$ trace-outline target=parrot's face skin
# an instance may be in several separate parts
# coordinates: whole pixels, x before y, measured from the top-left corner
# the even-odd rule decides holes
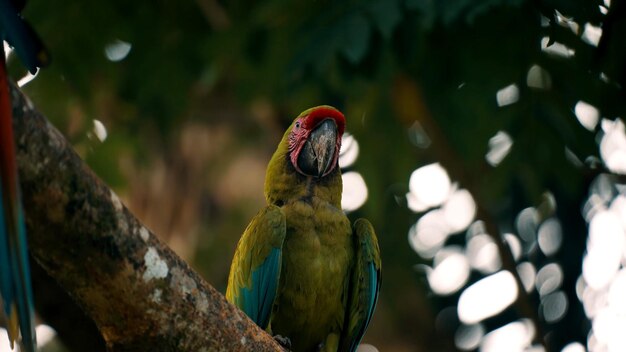
[[[310,111],[306,111],[294,121],[289,137],[289,153],[290,161],[296,170],[301,174],[307,176],[324,177],[331,173],[337,165],[341,141],[345,126],[345,119],[342,113],[330,107],[323,107]]]

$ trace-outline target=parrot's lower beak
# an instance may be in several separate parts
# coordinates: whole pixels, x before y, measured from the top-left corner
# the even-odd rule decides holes
[[[331,170],[333,161],[335,160],[337,137],[337,125],[333,119],[327,119],[322,122],[311,132],[302,149],[298,157],[298,166],[305,174],[318,177],[325,176]]]

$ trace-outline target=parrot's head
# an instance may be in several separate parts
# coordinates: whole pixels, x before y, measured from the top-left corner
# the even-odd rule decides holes
[[[321,178],[331,173],[337,166],[342,137],[345,127],[345,118],[341,112],[330,106],[319,106],[307,110],[300,114],[291,125],[288,137],[289,160],[297,171],[301,174]]]

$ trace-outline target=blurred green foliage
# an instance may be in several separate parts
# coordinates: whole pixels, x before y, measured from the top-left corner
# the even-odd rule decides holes
[[[134,2],[122,1],[86,2],[78,1],[50,2],[32,0],[23,13],[41,35],[53,55],[53,64],[24,89],[34,102],[69,139],[98,175],[136,201],[139,214],[148,207],[169,209],[194,196],[192,224],[184,228],[200,232],[188,251],[201,272],[218,288],[224,287],[232,250],[241,230],[262,202],[262,172],[284,126],[301,110],[319,104],[333,104],[347,113],[348,129],[360,143],[361,153],[353,168],[364,176],[370,193],[366,205],[353,215],[369,217],[378,229],[383,255],[385,278],[380,306],[367,339],[383,350],[434,351],[455,349],[448,331],[436,329],[435,314],[450,301],[430,300],[422,276],[411,268],[422,260],[409,248],[405,234],[418,217],[405,207],[409,173],[418,167],[438,160],[448,169],[453,180],[472,191],[476,200],[505,228],[511,228],[517,213],[525,207],[539,204],[548,189],[556,196],[561,218],[574,220],[564,225],[568,253],[563,254],[571,307],[563,326],[552,326],[554,348],[574,339],[584,341],[588,329],[575,299],[573,283],[579,272],[586,230],[578,209],[586,194],[589,180],[586,164],[566,158],[566,147],[580,162],[598,154],[594,136],[577,121],[573,107],[580,99],[596,106],[604,117],[623,116],[624,57],[624,17],[622,1],[613,0],[608,15],[601,14],[599,0],[463,0],[283,1],[219,1],[215,0]],[[191,147],[191,154],[201,154],[196,177],[188,177],[183,135],[186,127],[196,124],[207,126],[211,153]],[[514,142],[512,151],[497,168],[485,163],[489,139],[499,131],[506,131]],[[261,180],[238,198],[224,192],[224,178],[250,171]],[[140,187],[160,175],[168,179],[162,187],[184,188],[183,196],[164,199],[141,194],[160,190]],[[119,40],[132,44],[129,55],[117,63],[107,59],[104,49]],[[511,84],[519,87],[519,102],[499,108],[495,92]],[[584,24],[602,25],[604,33],[597,47],[581,39]],[[433,143],[426,149],[412,145],[409,131],[417,121]],[[576,52],[569,58],[544,51],[545,43],[561,42]],[[92,136],[92,119],[103,121],[109,136],[102,144]],[[529,71],[535,65],[541,66],[542,89],[528,85]],[[259,163],[228,172],[235,161],[248,153]],[[13,62],[11,68],[17,78],[23,69]],[[149,225],[167,232],[177,227]],[[569,18],[579,25],[574,28],[561,18]]]

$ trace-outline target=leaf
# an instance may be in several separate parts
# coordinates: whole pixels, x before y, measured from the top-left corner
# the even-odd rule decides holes
[[[369,39],[371,34],[371,30],[368,22],[362,14],[357,14],[348,18],[343,24],[346,27],[342,28],[343,31],[343,37],[340,43],[341,52],[351,64],[358,64],[363,59],[367,51],[369,44]]]
[[[368,11],[385,40],[390,40],[394,30],[400,22],[402,16],[399,5],[397,1],[392,1],[380,0],[369,5]]]

